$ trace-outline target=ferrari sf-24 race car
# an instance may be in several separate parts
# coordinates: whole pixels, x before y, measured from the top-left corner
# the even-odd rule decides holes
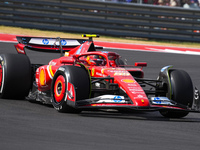
[[[18,54],[0,54],[0,94],[1,98],[7,98],[21,99],[25,98],[31,101],[38,101],[47,104],[52,104],[57,111],[61,112],[78,113],[84,110],[92,110],[111,109],[120,111],[129,110],[158,111],[165,117],[173,117],[178,118],[186,116],[190,112],[200,112],[199,91],[195,88],[189,75],[185,71],[174,69],[170,66],[163,67],[160,72],[157,79],[145,79],[144,76],[143,67],[147,66],[147,62],[136,62],[135,66],[125,65],[125,64],[116,52],[101,51],[102,47],[95,47],[92,37],[98,37],[95,35],[84,35],[84,37],[89,37],[89,39],[71,39],[32,37],[17,37],[18,42],[15,46]],[[29,58],[26,54],[25,49],[47,52],[56,52],[61,53],[61,57],[50,61],[47,65],[41,64],[31,64]]]

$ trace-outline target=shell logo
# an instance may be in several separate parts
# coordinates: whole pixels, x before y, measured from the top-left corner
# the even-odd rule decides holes
[[[68,57],[69,56],[69,52],[65,52],[65,56]]]
[[[120,81],[127,83],[133,83],[136,82],[132,79],[123,79]]]
[[[103,74],[105,69],[102,69],[101,72]]]

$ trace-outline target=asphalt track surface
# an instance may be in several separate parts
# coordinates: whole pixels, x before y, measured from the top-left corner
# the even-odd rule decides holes
[[[200,145],[200,114],[196,113],[190,113],[187,117],[180,119],[168,119],[164,118],[157,112],[138,112],[122,114],[114,112],[92,112],[86,111],[79,114],[75,114],[59,113],[50,106],[35,103],[31,103],[25,100],[10,100],[0,99],[0,149],[3,150],[58,150],[108,150],[120,150],[124,149],[129,150],[137,149],[144,150],[178,150],[199,149]],[[200,89],[200,60],[198,55],[190,55],[163,53],[132,51],[121,50],[116,50],[122,57],[127,59],[128,64],[133,64],[137,61],[145,61],[148,63],[148,67],[144,68],[145,77],[156,79],[161,68],[167,65],[174,65],[174,68],[183,69],[189,73],[195,85]],[[28,54],[32,63],[48,63],[51,59],[59,57],[59,55],[51,54],[43,54],[36,52],[29,52]],[[0,53],[16,53],[14,48],[13,43],[6,43],[0,42]]]

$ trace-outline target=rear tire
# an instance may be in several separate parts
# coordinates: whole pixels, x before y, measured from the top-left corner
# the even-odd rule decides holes
[[[60,112],[74,113],[78,113],[82,111],[81,110],[75,108],[75,103],[77,101],[89,98],[90,92],[90,80],[88,72],[85,68],[81,67],[73,66],[64,66],[60,68],[59,68],[57,72],[55,74],[52,83],[51,94],[52,92],[52,103],[55,109]],[[71,103],[71,106],[69,104],[66,103]],[[74,106],[72,106],[73,105],[74,103]]]
[[[182,70],[170,70],[169,74],[170,76],[172,92],[171,99],[179,104],[181,104],[187,107],[191,107],[193,102],[193,86],[192,81],[190,77],[187,72],[186,72]],[[181,111],[167,110],[160,110],[161,115],[165,116],[163,117],[174,118],[179,118],[187,116],[189,112],[185,111]]]
[[[29,58],[25,55],[17,54],[4,54],[0,55],[0,97],[3,98],[7,99],[9,98],[20,99],[24,99],[28,94],[31,87],[31,66]]]

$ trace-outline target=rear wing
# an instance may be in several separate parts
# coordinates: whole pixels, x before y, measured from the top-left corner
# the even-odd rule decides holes
[[[59,38],[40,37],[24,37],[16,36],[18,43],[15,47],[18,53],[22,54],[26,54],[25,52],[25,48],[31,50],[39,51],[44,52],[60,53],[62,50],[62,52],[66,52],[71,50],[76,47],[86,42],[86,41],[90,41],[87,39],[73,39],[63,38],[57,37]]]

